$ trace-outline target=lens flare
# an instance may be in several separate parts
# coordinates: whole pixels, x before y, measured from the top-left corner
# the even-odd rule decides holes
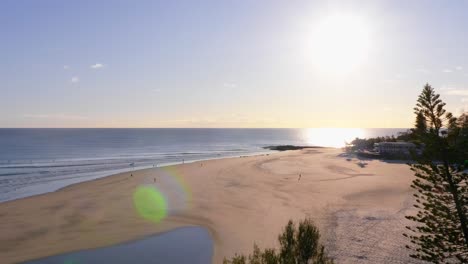
[[[189,209],[191,204],[192,196],[191,190],[185,181],[183,176],[179,169],[175,166],[169,166],[161,168],[165,176],[167,177],[169,186],[168,186],[173,192],[177,194],[177,196],[175,200],[179,200],[184,205],[179,209]],[[171,208],[174,209],[176,208]]]
[[[167,203],[165,197],[155,187],[149,186],[139,186],[133,195],[133,199],[135,207],[139,215],[145,219],[153,222],[158,223],[167,216]]]
[[[135,191],[133,195],[133,201],[138,215],[147,220],[158,223],[170,215],[180,213],[190,209],[191,205],[192,195],[189,187],[185,181],[181,170],[176,166],[165,166],[157,169],[157,171],[151,181],[146,181],[139,187]]]

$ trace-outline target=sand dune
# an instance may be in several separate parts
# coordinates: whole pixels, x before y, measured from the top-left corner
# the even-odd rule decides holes
[[[163,169],[156,168],[121,174],[68,187],[56,192],[0,204],[0,258],[3,263],[12,263],[65,252],[108,245],[139,238],[181,226],[200,225],[209,229],[215,242],[213,263],[220,263],[224,256],[231,256],[236,252],[250,252],[254,241],[261,247],[275,247],[278,233],[288,220],[309,217],[315,220],[320,229],[331,256],[335,257],[338,263],[406,263],[411,262],[404,247],[406,240],[402,235],[406,221],[403,216],[411,210],[412,199],[410,185],[413,176],[407,165],[370,160],[364,168],[357,165],[357,160],[348,161],[339,155],[342,151],[334,149],[309,149],[260,156],[224,159],[178,165]],[[135,212],[132,196],[136,188],[143,184],[156,186],[165,193],[169,201],[169,217],[157,224],[143,219]],[[174,186],[174,175],[180,176],[179,186]]]

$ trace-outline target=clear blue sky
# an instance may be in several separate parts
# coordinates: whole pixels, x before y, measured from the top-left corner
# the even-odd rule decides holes
[[[4,0],[0,3],[0,82],[0,127],[409,127],[413,121],[412,109],[418,94],[426,82],[432,84],[448,104],[448,109],[456,114],[468,107],[468,1],[159,1],[42,1]]]

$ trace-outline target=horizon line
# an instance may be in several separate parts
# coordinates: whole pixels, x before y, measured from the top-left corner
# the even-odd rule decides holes
[[[0,127],[0,129],[409,129],[412,127]]]

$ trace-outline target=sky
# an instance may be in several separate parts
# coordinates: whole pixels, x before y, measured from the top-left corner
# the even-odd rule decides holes
[[[290,127],[370,127],[395,128],[410,127],[414,124],[413,106],[425,83],[431,84],[447,104],[447,109],[457,115],[468,108],[468,1],[261,1],[119,1],[115,0],[49,1],[2,0],[0,4],[0,127]]]

